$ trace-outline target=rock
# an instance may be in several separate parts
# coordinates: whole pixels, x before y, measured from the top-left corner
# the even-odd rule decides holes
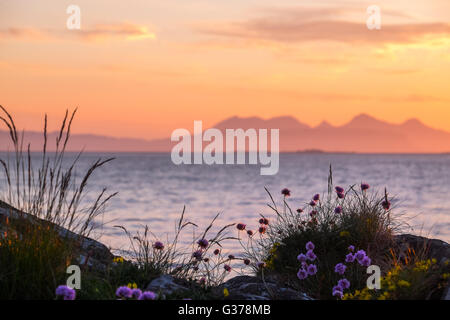
[[[431,259],[435,258],[441,265],[450,260],[450,245],[442,240],[434,239],[429,239],[424,237],[408,234],[404,234],[395,236],[395,241],[397,248],[397,254],[399,258],[407,257],[408,253],[408,249],[413,249],[418,256],[427,259]],[[448,284],[444,291],[442,296],[442,300],[450,300],[450,284]]]
[[[416,255],[423,256],[424,259],[430,259],[435,258],[438,262],[443,263],[448,260],[450,260],[450,245],[442,240],[434,239],[429,239],[424,237],[408,234],[404,234],[400,235],[396,235],[394,240],[396,244],[398,257],[401,258],[407,256],[409,247],[415,251]]]
[[[160,294],[164,296],[173,294],[176,292],[185,292],[189,290],[188,288],[176,282],[176,279],[169,275],[163,275],[151,281],[149,285],[147,286],[146,290],[152,291],[156,293]]]
[[[237,300],[313,300],[304,293],[288,288],[279,285],[279,284],[272,282],[263,282],[260,278],[252,276],[237,276],[227,281],[218,287],[222,291],[226,288],[228,289],[229,295],[226,299]]]
[[[78,262],[80,265],[85,265],[91,268],[102,270],[107,267],[105,265],[111,263],[114,256],[105,245],[88,237],[82,236],[57,225],[39,218],[35,216],[19,210],[0,200],[0,231],[4,230],[4,226],[7,219],[13,220],[22,219],[32,224],[43,223],[49,224],[54,227],[60,236],[74,241],[77,247],[76,247],[78,258]]]

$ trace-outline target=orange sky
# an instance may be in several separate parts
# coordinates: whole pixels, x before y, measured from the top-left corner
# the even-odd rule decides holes
[[[369,31],[366,26],[366,9],[373,1],[225,0],[93,1],[87,0],[49,1],[0,0],[0,103],[13,113],[19,126],[31,130],[39,130],[45,111],[56,124],[66,108],[80,107],[73,131],[119,136],[152,138],[169,136],[175,128],[192,128],[194,120],[203,120],[205,128],[232,115],[270,117],[282,115],[291,115],[313,126],[324,120],[336,125],[343,124],[355,115],[363,112],[391,122],[401,122],[414,116],[433,127],[450,131],[450,0],[375,1],[381,10],[381,30]],[[66,7],[75,3],[81,7],[81,31],[66,29]]]

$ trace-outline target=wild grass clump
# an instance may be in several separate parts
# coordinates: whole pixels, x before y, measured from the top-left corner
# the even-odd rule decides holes
[[[198,227],[195,223],[185,220],[185,208],[183,208],[180,218],[176,223],[174,235],[171,240],[164,241],[152,232],[148,226],[144,226],[143,232],[132,235],[124,226],[116,226],[124,231],[129,240],[130,246],[123,254],[127,259],[121,263],[130,263],[139,270],[139,272],[147,282],[161,275],[170,275],[175,279],[183,282],[183,285],[191,288],[192,294],[199,295],[206,294],[209,288],[219,285],[231,271],[232,260],[237,260],[231,255],[227,255],[222,252],[222,242],[237,239],[228,235],[228,229],[235,225],[234,223],[226,225],[211,234],[215,222],[220,214],[217,214],[203,232],[195,233]],[[179,245],[180,235],[189,227],[193,228],[193,238],[189,245]],[[134,281],[139,285],[145,285]]]
[[[77,165],[81,152],[72,160],[66,158],[66,149],[70,136],[72,123],[76,110],[70,114],[66,112],[59,131],[57,132],[54,151],[48,151],[49,143],[47,129],[47,116],[44,120],[42,151],[39,155],[40,160],[36,161],[29,144],[24,145],[25,133],[19,133],[12,117],[4,107],[0,106],[0,119],[8,128],[11,143],[5,142],[5,148],[8,144],[13,148],[7,154],[7,158],[0,161],[5,183],[2,187],[2,212],[0,224],[0,298],[11,299],[52,299],[57,285],[67,278],[66,269],[71,263],[79,263],[79,249],[84,238],[90,235],[96,226],[95,219],[104,212],[105,206],[114,194],[107,194],[106,188],[101,191],[92,203],[83,201],[88,189],[88,181],[96,170],[113,159],[98,159],[89,167],[79,181],[76,173]]]
[[[382,268],[389,265],[389,253],[392,246],[394,233],[403,227],[391,214],[391,200],[386,192],[382,195],[370,192],[368,184],[354,185],[346,189],[333,185],[330,167],[328,193],[324,196],[317,194],[308,202],[295,210],[291,209],[286,200],[290,195],[290,190],[282,189],[283,205],[279,208],[270,193],[271,202],[269,206],[276,213],[277,219],[265,227],[265,236],[253,239],[251,245],[245,245],[247,257],[253,261],[261,261],[265,263],[264,273],[319,299],[329,299],[343,291],[334,292],[339,281],[343,279],[343,274],[336,270],[336,265],[345,264],[345,279],[351,283],[352,288],[362,288],[366,286],[366,263],[375,264]],[[354,255],[361,250],[360,259],[353,258],[350,264],[348,254]]]

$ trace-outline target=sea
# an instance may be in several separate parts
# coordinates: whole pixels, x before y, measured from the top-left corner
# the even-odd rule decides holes
[[[89,180],[83,203],[90,204],[104,187],[109,192],[119,192],[109,202],[104,212],[96,221],[97,228],[92,236],[114,249],[126,250],[130,247],[129,239],[120,226],[125,227],[132,235],[143,234],[146,225],[150,228],[149,238],[167,243],[172,241],[178,220],[184,209],[184,219],[197,225],[188,225],[180,236],[180,242],[186,245],[203,233],[215,216],[219,214],[209,234],[230,223],[245,223],[248,229],[256,230],[261,214],[273,220],[277,217],[268,205],[271,201],[265,187],[270,192],[277,203],[282,203],[281,189],[288,188],[292,195],[286,199],[291,208],[305,207],[314,194],[326,195],[328,187],[329,168],[331,164],[334,184],[347,188],[351,185],[359,185],[363,182],[370,185],[369,191],[384,194],[385,187],[392,198],[393,212],[405,222],[406,232],[441,239],[450,243],[450,154],[367,154],[299,153],[280,153],[279,172],[275,175],[260,175],[260,165],[176,165],[172,163],[170,153],[83,153],[77,162],[76,171],[78,182],[86,170],[96,159],[114,157],[112,161],[95,171]],[[239,254],[241,248],[237,241],[224,241],[224,249]],[[32,158],[36,167],[41,157],[40,153],[33,153]],[[5,177],[1,176],[1,191],[5,192]],[[76,155],[69,153],[66,160],[68,164]],[[228,235],[236,236],[237,229],[231,228]],[[6,158],[6,153],[0,153],[2,159]]]

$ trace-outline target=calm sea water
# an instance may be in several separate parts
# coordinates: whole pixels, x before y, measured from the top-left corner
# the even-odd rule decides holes
[[[87,153],[82,156],[77,173],[81,172],[98,157],[115,156],[115,160],[96,172],[90,182],[89,188],[91,192],[84,200],[89,201],[103,187],[120,193],[110,202],[107,212],[103,215],[102,241],[114,248],[127,248],[127,242],[121,230],[113,225],[122,225],[132,232],[143,231],[143,225],[149,225],[154,234],[164,241],[172,236],[176,221],[185,205],[187,218],[200,226],[196,232],[200,233],[217,213],[222,213],[216,224],[220,226],[232,222],[244,222],[251,228],[256,228],[260,213],[270,217],[275,216],[267,205],[270,199],[264,189],[265,186],[280,200],[280,189],[287,187],[293,192],[288,201],[295,209],[310,200],[314,193],[326,193],[329,164],[333,165],[333,178],[336,185],[346,186],[357,183],[366,182],[381,193],[387,186],[389,194],[396,197],[395,212],[406,214],[414,233],[436,237],[450,242],[450,155],[371,155],[349,154],[281,154],[279,174],[272,176],[260,176],[259,165],[173,165],[169,154],[157,153],[133,153],[103,154]],[[183,243],[192,239],[192,228],[182,238]],[[227,249],[238,250],[235,245],[229,244]]]

